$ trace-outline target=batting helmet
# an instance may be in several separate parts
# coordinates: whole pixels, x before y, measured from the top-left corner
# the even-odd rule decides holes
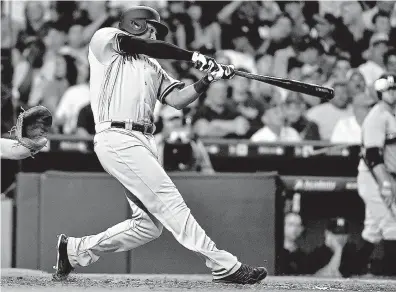
[[[133,35],[139,36],[144,34],[148,29],[147,23],[152,24],[157,30],[157,34],[158,38],[163,39],[168,33],[168,29],[165,25],[160,22],[160,16],[158,12],[152,8],[144,6],[138,6],[133,8],[126,10],[121,16],[119,24],[119,28]]]

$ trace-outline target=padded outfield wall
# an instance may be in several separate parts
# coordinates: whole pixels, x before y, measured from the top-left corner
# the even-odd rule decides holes
[[[52,272],[56,257],[56,236],[62,232],[74,237],[98,233],[113,225],[130,217],[130,210],[121,185],[107,174],[100,173],[47,172],[42,174],[36,173],[19,173],[17,181],[16,251],[16,267],[42,270]],[[227,250],[235,254],[242,262],[253,265],[266,265],[272,275],[275,271],[275,254],[281,234],[276,234],[275,230],[283,230],[275,227],[282,222],[275,210],[282,210],[277,194],[279,190],[277,177],[275,173],[224,174],[206,175],[190,173],[174,173],[170,176],[182,194],[193,215],[216,243],[218,248]],[[168,231],[164,230],[160,238],[129,252],[105,255],[96,263],[82,270],[88,273],[148,273],[197,274],[209,272],[202,259],[179,244]]]

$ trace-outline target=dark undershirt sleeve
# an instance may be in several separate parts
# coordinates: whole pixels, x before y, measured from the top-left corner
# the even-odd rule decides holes
[[[192,51],[185,50],[178,47],[172,44],[163,41],[155,40],[146,40],[122,34],[117,35],[119,49],[124,53],[133,55],[134,54],[143,54],[153,58],[162,59],[169,59],[176,60],[191,61],[193,55]]]

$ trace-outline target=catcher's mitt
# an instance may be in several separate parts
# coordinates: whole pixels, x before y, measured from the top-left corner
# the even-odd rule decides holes
[[[27,148],[31,151],[32,155],[36,153],[40,150],[46,145],[47,141],[47,135],[52,125],[52,114],[46,107],[42,106],[35,106],[21,113],[18,117],[17,123],[15,127],[15,131],[16,137],[20,144]]]

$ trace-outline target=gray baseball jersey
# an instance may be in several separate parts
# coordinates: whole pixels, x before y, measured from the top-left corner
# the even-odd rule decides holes
[[[365,119],[362,126],[362,136],[363,150],[370,147],[378,147],[383,149],[384,163],[387,170],[392,173],[396,173],[396,118],[390,108],[386,105],[382,103],[379,103],[374,106]],[[359,170],[364,170],[368,168],[363,161],[359,164]]]
[[[102,28],[95,33],[89,45],[89,53],[88,55],[91,75],[90,80],[90,93],[91,105],[94,117],[95,124],[106,121],[115,120],[120,121],[129,120],[134,122],[147,123],[152,123],[154,120],[153,114],[155,105],[157,99],[163,103],[165,98],[175,87],[184,87],[183,83],[173,78],[163,70],[157,60],[139,54],[132,56],[122,53],[119,48],[117,37],[120,34],[128,34],[116,28]]]

